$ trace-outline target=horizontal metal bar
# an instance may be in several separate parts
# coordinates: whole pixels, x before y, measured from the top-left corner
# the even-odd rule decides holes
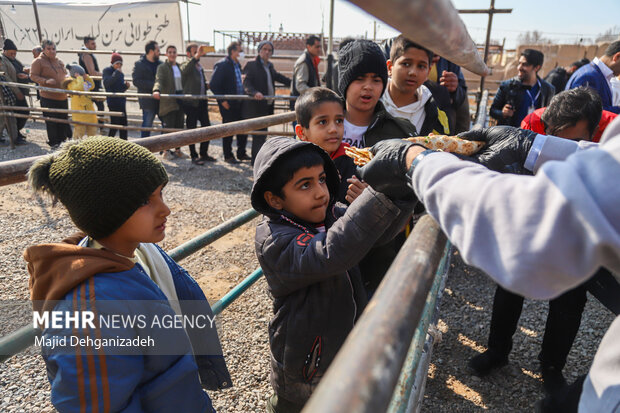
[[[249,119],[201,128],[199,128],[144,138],[132,140],[133,142],[144,146],[152,152],[157,152],[182,146],[204,142],[224,137],[266,128],[270,126],[295,121],[295,112],[287,112],[285,113]],[[40,156],[25,158],[4,162],[0,162],[0,186],[21,182],[26,180],[26,173],[30,167]]]
[[[501,13],[512,13],[512,9],[500,9],[492,8],[490,9],[457,9],[458,13],[463,14],[485,14],[494,13],[492,14]]]
[[[425,343],[429,326],[436,313],[437,299],[440,294],[440,288],[444,283],[450,259],[451,245],[448,241],[444,250],[443,256],[435,276],[432,287],[428,294],[422,315],[422,318],[416,329],[407,357],[400,374],[399,380],[394,392],[388,413],[405,413],[411,397],[416,395],[412,393],[414,383],[416,379],[420,360]]]
[[[155,99],[151,93],[145,93],[131,92],[129,93],[80,91],[46,87],[29,84],[25,84],[14,82],[0,81],[0,85],[13,86],[49,92],[94,97],[134,97],[151,99]],[[228,100],[257,100],[253,96],[243,95],[221,95],[207,94],[203,95],[181,94],[160,94],[160,98],[172,98],[186,100],[205,100],[209,99]],[[280,95],[268,95],[263,97],[264,100],[296,100],[298,96]]]
[[[261,267],[254,271],[254,272],[244,279],[241,283],[236,286],[223,297],[212,306],[212,309],[215,315],[217,315],[225,309],[244,292],[258,280],[263,274]]]
[[[390,401],[415,330],[420,321],[427,297],[446,243],[446,238],[434,220],[429,216],[422,216],[392,264],[375,294],[304,409],[303,412],[357,413],[385,412]]]
[[[53,113],[81,114],[91,114],[104,115],[115,116],[119,117],[124,115],[124,112],[104,111],[92,110],[94,111],[86,110],[60,109],[53,108],[35,107],[8,106],[4,105],[0,105],[0,110],[6,110],[29,111],[41,111]]]
[[[349,0],[353,3],[401,32],[407,37],[456,64],[480,75],[487,75],[489,70],[478,53],[477,48],[470,36],[464,24],[450,0]]]
[[[215,241],[255,218],[260,215],[258,212],[251,208],[217,226],[210,229],[206,232],[176,247],[168,253],[173,260],[179,261],[185,258]]]
[[[40,334],[40,330],[34,328],[30,325],[21,328],[12,333],[0,338],[0,363],[4,362],[7,359],[29,347],[34,343],[34,339]]]

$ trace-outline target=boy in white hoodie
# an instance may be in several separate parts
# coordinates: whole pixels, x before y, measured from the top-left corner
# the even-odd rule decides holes
[[[388,73],[390,77],[387,87],[381,99],[387,111],[393,116],[408,119],[416,128],[419,134],[423,136],[432,133],[445,135],[450,133],[447,115],[438,108],[429,89],[424,84],[428,77],[434,53],[400,35],[394,41],[390,51],[390,58],[387,62]]]

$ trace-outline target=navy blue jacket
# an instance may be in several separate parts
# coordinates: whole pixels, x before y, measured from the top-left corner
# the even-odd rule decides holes
[[[125,84],[124,75],[121,71],[117,70],[112,66],[109,66],[104,69],[102,73],[103,82],[106,92],[122,93],[127,90],[127,85]],[[124,107],[126,102],[126,98],[122,97],[107,97],[106,99],[109,107]]]
[[[133,83],[137,88],[139,93],[145,93],[152,94],[155,81],[155,77],[158,65],[162,63],[159,61],[151,62],[147,60],[145,55],[142,55],[140,59],[136,61],[133,69],[132,76]],[[153,111],[157,113],[159,109],[159,101],[152,98],[139,98],[139,104],[141,109],[146,110]]]
[[[238,95],[235,71],[235,62],[228,56],[217,62],[214,66],[213,73],[211,78],[210,87],[214,94],[219,95]],[[227,100],[230,106],[230,110],[240,110],[242,101],[240,100]],[[217,100],[221,110],[222,110],[221,101]]]
[[[603,109],[617,114],[620,113],[620,106],[613,106],[613,95],[608,83],[600,69],[595,64],[591,63],[583,66],[574,73],[569,80],[566,86],[566,90],[583,86],[587,86],[597,91],[600,96],[602,101]]]
[[[510,79],[506,80],[501,83],[493,101],[490,111],[490,116],[497,120],[498,125],[507,125],[519,127],[522,119],[518,119],[519,108],[522,103],[525,87],[517,76]],[[548,106],[552,97],[555,95],[555,88],[549,83],[539,78],[541,85],[540,95],[536,101],[535,106],[536,109]],[[502,109],[508,103],[514,107],[514,115],[510,118],[503,118]]]

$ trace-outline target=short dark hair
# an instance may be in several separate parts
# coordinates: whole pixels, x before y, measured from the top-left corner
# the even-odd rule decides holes
[[[166,48],[166,52],[167,54],[168,50],[172,48],[176,50],[177,49],[176,46],[172,45],[168,45]]]
[[[295,104],[295,110],[297,122],[303,127],[308,128],[315,110],[318,106],[325,102],[335,102],[340,104],[344,108],[344,103],[341,97],[333,91],[324,87],[312,87],[303,92],[297,100]]]
[[[89,41],[94,40],[95,40],[95,38],[90,36],[85,36],[83,39],[83,43],[86,45]]]
[[[240,44],[242,43],[235,41],[234,41],[230,43],[227,48],[227,52],[228,56],[230,56],[232,52],[242,45]]]
[[[316,41],[320,41],[320,38],[316,35],[311,35],[306,38],[306,43],[305,41],[306,46],[313,46]]]
[[[198,48],[198,44],[196,43],[189,43],[186,47],[186,53],[190,53],[192,48],[194,47]]]
[[[569,66],[573,67],[573,66],[577,68],[575,69],[578,69],[583,66],[591,62],[590,61],[590,60],[586,58],[582,58],[584,59],[581,59],[570,64],[572,65]]]
[[[148,54],[150,51],[155,50],[156,46],[158,46],[158,42],[154,40],[147,42],[145,46],[145,54]]]
[[[582,87],[566,90],[554,96],[549,105],[543,113],[541,119],[545,127],[546,134],[555,134],[569,127],[575,126],[581,120],[587,120],[590,137],[594,134],[600,120],[602,113],[602,105],[600,96],[591,88],[584,86]]]
[[[605,55],[611,57],[615,55],[616,53],[620,52],[620,40],[618,40],[616,41],[611,43],[607,48],[605,52]]]
[[[319,165],[324,165],[325,161],[318,152],[314,145],[304,145],[304,146],[283,155],[275,161],[265,174],[265,178],[261,181],[265,183],[262,189],[263,194],[268,191],[281,198],[284,199],[283,188],[293,177],[298,170],[305,167],[308,168]]]
[[[530,64],[534,66],[540,66],[542,67],[544,60],[544,54],[541,52],[537,50],[533,49],[525,49],[521,52],[520,56],[526,57],[525,58],[529,65]]]
[[[407,49],[412,48],[416,48],[425,51],[428,57],[430,65],[434,56],[433,52],[414,42],[408,39],[402,35],[395,38],[392,44],[390,51],[390,61],[394,62],[405,53]]]
[[[56,47],[55,43],[53,41],[49,40],[45,39],[47,40],[42,40],[41,47],[43,49],[48,46]]]

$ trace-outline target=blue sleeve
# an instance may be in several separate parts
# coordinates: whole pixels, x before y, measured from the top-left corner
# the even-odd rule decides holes
[[[194,359],[191,354],[191,348],[182,329],[155,327],[148,322],[130,327],[105,327],[96,322],[97,329],[79,328],[45,329],[42,337],[60,339],[64,338],[68,341],[79,339],[130,339],[153,337],[154,347],[144,346],[115,347],[111,346],[87,347],[80,345],[57,347],[43,346],[42,350],[51,386],[51,399],[56,409],[61,413],[104,412],[110,411],[127,413],[184,411],[193,412],[212,411],[211,400],[201,388]],[[142,314],[173,315],[173,310],[167,305],[163,305],[158,301],[149,301],[149,305],[142,301],[96,300],[90,299],[92,290],[103,296],[112,289],[118,290],[118,286],[110,284],[101,289],[89,284],[92,278],[71,292],[54,310],[73,311],[77,309],[92,311],[101,316],[110,315]],[[162,342],[166,349],[170,347],[164,340],[180,344],[173,344],[175,350],[168,353],[161,349]]]

